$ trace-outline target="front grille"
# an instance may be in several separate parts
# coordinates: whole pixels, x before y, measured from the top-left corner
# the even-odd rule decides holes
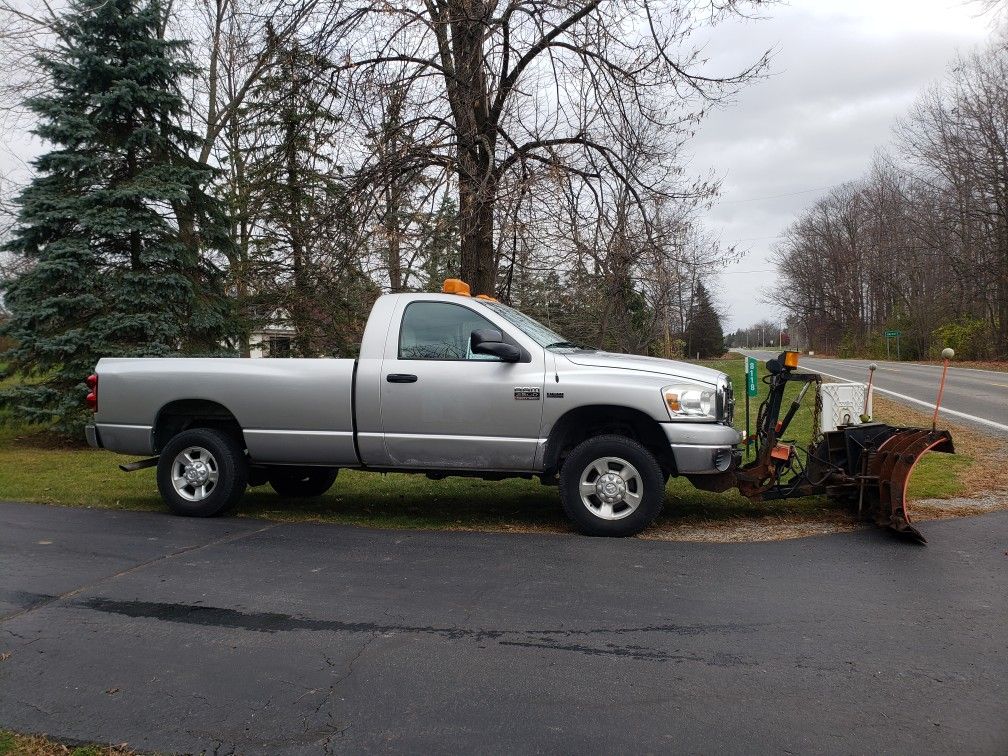
[[[725,376],[718,384],[718,416],[720,421],[727,425],[732,425],[734,416],[735,403],[732,383],[730,377]]]

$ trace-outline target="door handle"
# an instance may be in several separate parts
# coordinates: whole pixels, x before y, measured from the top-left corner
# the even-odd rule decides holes
[[[403,374],[391,373],[386,376],[387,383],[412,383],[417,382],[418,378],[416,375],[410,374]]]

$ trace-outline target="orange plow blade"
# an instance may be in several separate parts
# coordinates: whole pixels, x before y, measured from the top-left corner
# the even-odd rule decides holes
[[[907,486],[912,470],[925,453],[932,450],[941,452],[954,453],[954,448],[949,431],[917,429],[904,429],[896,432],[883,442],[868,458],[867,475],[862,478],[862,491],[863,513],[872,516],[878,525],[889,528],[897,534],[919,543],[926,543],[926,539],[913,524],[908,512]]]

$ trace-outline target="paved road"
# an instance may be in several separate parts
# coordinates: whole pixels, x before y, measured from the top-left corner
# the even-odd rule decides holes
[[[952,366],[949,370],[942,406],[942,415],[958,423],[972,425],[990,434],[1008,438],[1008,373],[960,368]],[[938,366],[903,362],[876,361],[878,368],[873,382],[876,390],[887,396],[926,412],[933,411],[942,368]],[[847,381],[866,382],[870,360],[827,359],[802,356],[799,361],[802,368]],[[749,350],[740,350],[764,361],[780,353]]]
[[[152,513],[125,513],[0,503],[0,651],[11,655],[0,664],[0,726],[74,739],[120,743],[163,752],[318,753],[327,750],[346,752],[752,752],[911,753],[943,751],[1002,754],[1008,751],[1008,513],[926,524],[931,546],[913,547],[875,531],[763,544],[693,544],[555,536],[389,531],[311,524],[280,524],[244,519],[188,520]]]

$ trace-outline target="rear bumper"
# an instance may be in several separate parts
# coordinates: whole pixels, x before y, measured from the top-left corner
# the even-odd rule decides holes
[[[105,449],[119,453],[137,456],[148,456],[153,453],[152,432],[151,426],[101,423],[95,423],[85,426],[85,434],[90,447]]]
[[[675,459],[677,473],[684,475],[718,474],[727,471],[733,464],[735,448],[741,441],[741,434],[730,426],[710,423],[706,424],[666,423],[662,424]]]

